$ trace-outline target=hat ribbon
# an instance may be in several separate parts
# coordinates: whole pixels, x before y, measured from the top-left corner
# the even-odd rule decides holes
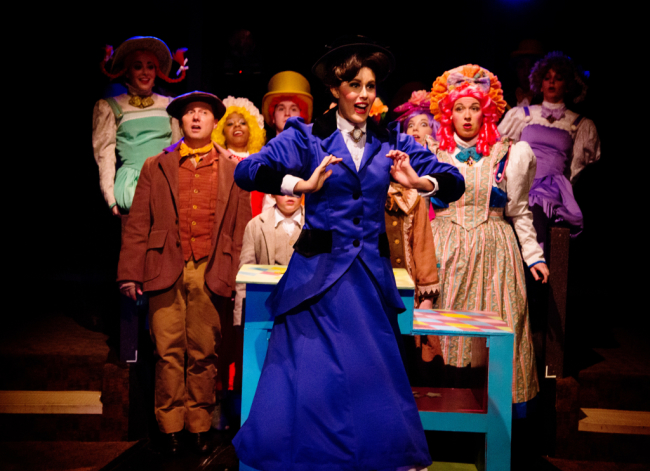
[[[454,89],[466,83],[476,86],[485,93],[488,93],[490,89],[490,78],[486,76],[480,77],[467,77],[460,73],[456,72],[449,75],[447,79],[447,85],[449,90]]]

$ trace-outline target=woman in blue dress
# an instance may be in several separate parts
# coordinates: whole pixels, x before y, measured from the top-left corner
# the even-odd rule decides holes
[[[405,310],[394,281],[385,229],[384,205],[391,176],[399,183],[450,202],[459,198],[464,190],[464,181],[455,167],[438,162],[435,156],[408,135],[399,133],[398,122],[385,131],[366,118],[376,96],[376,85],[394,68],[392,53],[363,37],[341,39],[313,66],[313,71],[330,90],[339,105],[307,126],[301,118],[289,118],[283,132],[260,151],[237,164],[235,182],[247,191],[256,190],[272,194],[305,193],[305,223],[286,273],[266,303],[275,320],[263,369],[249,417],[233,441],[241,462],[263,471],[306,471],[423,469],[431,462],[425,437],[400,354],[397,315]]]

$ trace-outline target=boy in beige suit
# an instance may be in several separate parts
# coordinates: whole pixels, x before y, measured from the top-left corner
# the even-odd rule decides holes
[[[239,267],[245,264],[278,265],[287,265],[294,251],[293,246],[298,238],[304,222],[304,209],[301,203],[301,199],[294,196],[272,195],[276,202],[274,206],[264,211],[249,222],[245,229]],[[245,284],[237,284],[234,314],[234,325],[242,325],[242,310],[243,300],[246,296]]]

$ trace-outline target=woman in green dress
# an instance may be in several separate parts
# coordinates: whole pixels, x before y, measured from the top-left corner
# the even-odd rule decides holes
[[[173,58],[182,63],[178,80],[168,78],[172,65],[172,55],[164,42],[155,37],[134,37],[125,41],[117,49],[112,57],[111,72],[107,71],[105,65],[111,58],[112,48],[107,45],[107,53],[102,65],[102,71],[112,79],[125,78],[127,93],[100,100],[96,103],[93,113],[93,142],[94,156],[99,168],[100,186],[105,201],[115,216],[128,214],[142,166],[147,158],[158,154],[165,148],[181,138],[178,122],[167,115],[166,108],[172,98],[153,93],[155,78],[159,77],[168,82],[178,82],[184,78],[186,67],[183,57],[184,50],[178,50]]]

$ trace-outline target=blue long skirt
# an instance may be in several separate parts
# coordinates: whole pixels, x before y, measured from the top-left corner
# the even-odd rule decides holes
[[[402,466],[428,466],[431,462],[422,426],[401,358],[397,339],[399,334],[396,309],[386,305],[362,261],[357,258],[343,277],[317,300],[303,310],[276,318],[269,342],[269,347],[249,417],[233,440],[239,460],[261,471],[278,471],[387,470]]]

